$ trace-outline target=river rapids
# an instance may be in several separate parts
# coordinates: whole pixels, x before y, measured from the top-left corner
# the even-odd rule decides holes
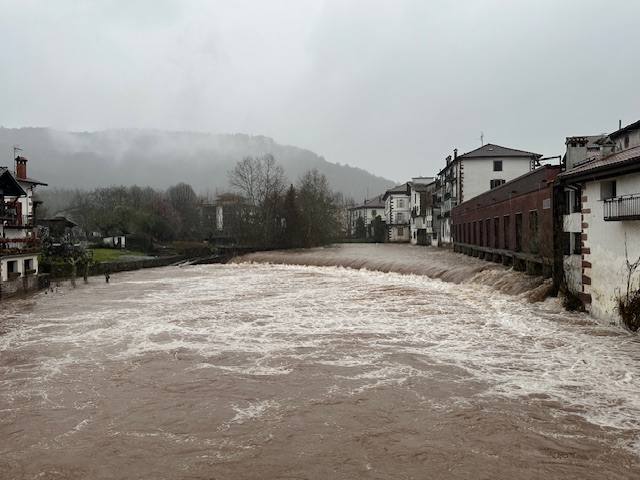
[[[480,281],[482,269],[472,261],[466,275],[476,281],[450,282],[415,274],[344,267],[255,263],[267,259],[250,256],[235,264],[170,267],[112,275],[109,285],[95,279],[74,289],[65,284],[31,297],[2,303],[0,322],[0,479],[505,479],[640,479],[640,340],[619,327],[599,324],[585,315],[564,312],[554,298],[531,304],[523,287],[507,293]],[[373,257],[398,258],[403,255],[397,247],[358,246]],[[440,252],[423,264],[446,269]],[[490,278],[513,275],[500,267]],[[313,255],[347,255],[318,250]],[[524,285],[538,286],[522,276]]]

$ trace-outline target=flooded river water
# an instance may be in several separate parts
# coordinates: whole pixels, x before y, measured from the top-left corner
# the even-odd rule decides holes
[[[332,267],[244,264],[161,268],[113,275],[109,285],[92,278],[91,283],[3,303],[0,324],[0,479],[504,479],[640,479],[640,341],[618,327],[595,324],[586,315],[563,312],[554,299],[535,304],[478,283],[456,284],[420,276]]]

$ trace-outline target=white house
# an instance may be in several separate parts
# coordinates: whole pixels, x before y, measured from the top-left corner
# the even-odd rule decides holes
[[[410,189],[410,241],[412,244],[427,245],[431,245],[433,234],[433,209],[434,205],[433,200],[435,185],[434,177],[414,177],[409,185]]]
[[[363,223],[365,230],[365,235],[368,239],[373,236],[372,222],[376,217],[380,216],[383,221],[385,220],[385,203],[383,194],[365,200],[362,204],[349,208],[349,219],[350,231],[353,236],[356,232],[356,226],[359,218],[362,218]]]
[[[0,167],[0,294],[15,291],[32,282],[27,281],[19,285],[15,281],[22,278],[28,279],[36,277],[38,273],[38,256],[40,252],[40,245],[35,226],[37,203],[33,197],[36,186],[47,184],[27,177],[27,159],[18,155],[15,160],[16,166],[14,175],[5,167]]]
[[[387,229],[387,241],[392,242],[409,242],[411,237],[410,228],[410,219],[411,215],[410,200],[410,187],[408,182],[392,188],[386,191],[383,197],[385,204],[385,218]]]
[[[610,139],[615,145],[614,153],[607,142],[603,153],[581,162],[565,171],[559,177],[565,191],[564,231],[565,247],[564,265],[567,282],[578,294],[587,308],[595,317],[607,320],[617,320],[619,316],[617,311],[618,299],[627,293],[627,280],[631,282],[632,290],[640,289],[640,272],[628,272],[627,261],[632,263],[640,258],[640,121],[610,135]],[[568,150],[572,149],[571,140],[580,137],[568,137]]]
[[[540,154],[501,146],[493,144],[486,144],[479,148],[459,156],[455,148],[453,157],[447,157],[445,166],[438,174],[438,193],[441,218],[440,222],[439,241],[446,244],[452,243],[451,220],[451,209],[461,203],[518,177],[536,168],[539,164]]]

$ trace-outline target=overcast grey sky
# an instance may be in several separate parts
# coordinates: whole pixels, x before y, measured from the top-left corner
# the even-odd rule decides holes
[[[332,161],[358,166],[395,180],[434,173],[455,146],[462,152],[478,147],[482,130],[486,141],[551,155],[562,154],[565,136],[613,131],[621,118],[625,124],[640,118],[640,28],[640,1],[481,0],[441,1],[415,0],[364,1],[334,0],[247,1],[93,0],[0,0],[0,126],[45,126],[76,130],[134,127],[268,135],[282,143],[308,148]]]

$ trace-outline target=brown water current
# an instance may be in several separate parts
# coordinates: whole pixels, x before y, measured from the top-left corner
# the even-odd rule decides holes
[[[113,275],[109,285],[95,279],[74,289],[64,285],[49,292],[0,304],[0,479],[625,479],[640,478],[640,341],[618,327],[598,324],[585,315],[564,312],[553,298],[533,304],[523,300],[527,293],[505,294],[478,281],[445,282],[424,276],[331,267],[242,263],[162,268]],[[358,251],[375,263],[380,251],[393,256],[396,268],[404,262],[400,248],[380,249],[372,244]],[[445,268],[446,257],[437,252],[419,262]],[[476,270],[475,259],[452,268]]]

